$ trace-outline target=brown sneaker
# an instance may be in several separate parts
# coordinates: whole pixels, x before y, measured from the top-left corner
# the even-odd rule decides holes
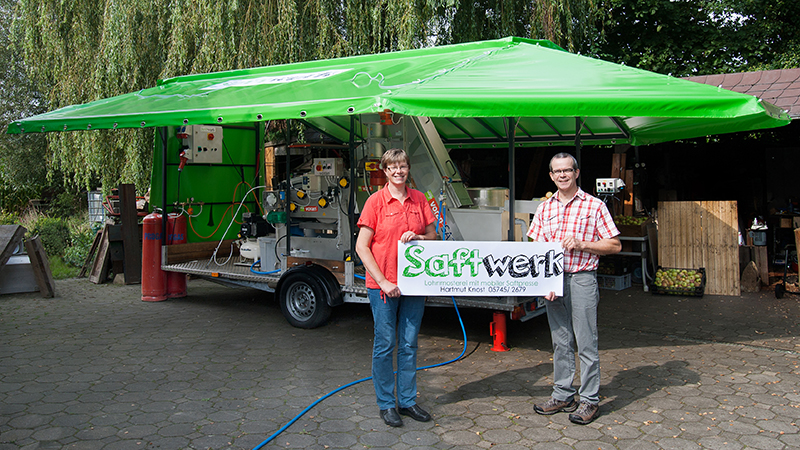
[[[599,409],[598,405],[583,401],[581,401],[580,406],[576,412],[569,415],[569,420],[575,424],[584,425],[589,424],[599,416]]]
[[[566,401],[559,401],[552,397],[548,401],[542,404],[534,404],[534,410],[535,412],[542,415],[551,415],[560,412],[574,412],[578,407],[578,403],[572,398]]]

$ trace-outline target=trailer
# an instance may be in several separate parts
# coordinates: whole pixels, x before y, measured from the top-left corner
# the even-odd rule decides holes
[[[244,286],[275,293],[287,322],[299,328],[311,328],[325,324],[333,307],[345,303],[369,303],[363,270],[355,253],[357,215],[368,197],[386,184],[385,174],[378,166],[382,153],[389,148],[405,148],[411,162],[411,185],[426,194],[437,219],[437,231],[443,239],[474,241],[523,239],[523,233],[539,201],[515,201],[515,221],[509,221],[508,189],[467,188],[430,118],[387,113],[352,115],[352,146],[322,132],[321,125],[312,120],[301,121],[304,140],[315,139],[316,143],[286,142],[276,148],[268,143],[270,158],[264,165],[283,168],[284,179],[266,180],[261,177],[257,196],[250,199],[250,211],[241,213],[241,223],[232,227],[235,234],[233,257],[220,257],[216,251],[213,257],[176,262],[170,255],[181,248],[164,245],[161,267],[164,271],[182,273],[232,286]],[[253,148],[264,128],[254,124],[250,127],[187,126],[167,127],[157,142],[155,156],[167,159],[153,166],[163,176],[152,176],[151,203],[160,196],[163,209],[189,216],[192,237],[206,237],[209,222],[218,229],[237,218],[232,215],[213,217],[193,212],[217,203],[207,200],[218,191],[237,187],[236,179],[246,172],[259,172],[237,158],[263,159],[246,153]],[[459,306],[484,308],[511,313],[512,319],[527,320],[544,313],[543,299],[534,297],[489,296],[483,297],[454,297]],[[430,304],[453,305],[452,297],[428,297]],[[209,156],[216,148],[223,149],[220,157]],[[209,177],[218,180],[210,190],[207,186]],[[250,142],[243,136],[249,129],[253,134]],[[220,242],[231,235],[217,233]],[[230,176],[212,175],[227,171]],[[237,204],[229,202],[228,209]]]
[[[788,112],[752,96],[573,54],[548,41],[511,37],[495,40],[161,79],[155,87],[14,121],[7,132],[20,133],[152,127],[157,129],[150,204],[164,212],[176,212],[189,221],[188,244],[167,245],[167,220],[162,221],[160,268],[171,273],[186,273],[225,284],[251,287],[276,293],[287,320],[295,326],[309,328],[323,324],[335,306],[348,302],[366,302],[366,291],[354,249],[356,216],[368,195],[383,184],[376,162],[384,150],[400,146],[410,154],[412,185],[426,194],[437,215],[439,232],[447,240],[518,241],[537,203],[520,198],[515,190],[517,150],[538,151],[555,147],[572,148],[580,164],[582,146],[646,145],[710,135],[783,126],[789,123]],[[508,155],[508,186],[466,187],[450,154],[468,147]],[[542,300],[499,296],[455,298],[459,305],[510,312],[512,318],[524,320],[542,313]],[[432,305],[446,300],[430,296]]]

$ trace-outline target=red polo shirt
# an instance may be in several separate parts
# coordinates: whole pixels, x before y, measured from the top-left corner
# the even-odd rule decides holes
[[[427,226],[436,220],[424,194],[415,189],[407,188],[408,195],[403,203],[394,198],[386,186],[369,197],[366,201],[357,224],[360,228],[365,226],[375,230],[370,249],[379,267],[386,279],[393,283],[397,284],[397,243],[403,233],[410,230],[417,234],[423,234]],[[367,288],[381,289],[367,271],[366,282]]]

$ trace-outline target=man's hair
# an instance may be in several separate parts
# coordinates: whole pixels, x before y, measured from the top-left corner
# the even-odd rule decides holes
[[[549,164],[549,171],[552,172],[552,164],[553,160],[559,159],[563,159],[568,158],[572,159],[572,166],[575,171],[579,170],[578,163],[575,157],[572,155],[568,153],[564,152],[560,152],[552,157]]]
[[[380,165],[382,169],[386,169],[390,165],[396,163],[405,163],[410,168],[411,164],[408,156],[406,152],[402,149],[397,148],[393,148],[386,151],[382,156],[380,161]]]

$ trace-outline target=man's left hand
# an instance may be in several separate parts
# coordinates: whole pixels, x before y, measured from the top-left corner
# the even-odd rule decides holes
[[[570,236],[561,241],[562,246],[565,250],[572,251],[583,251],[585,246],[583,241],[577,239],[574,237]]]

